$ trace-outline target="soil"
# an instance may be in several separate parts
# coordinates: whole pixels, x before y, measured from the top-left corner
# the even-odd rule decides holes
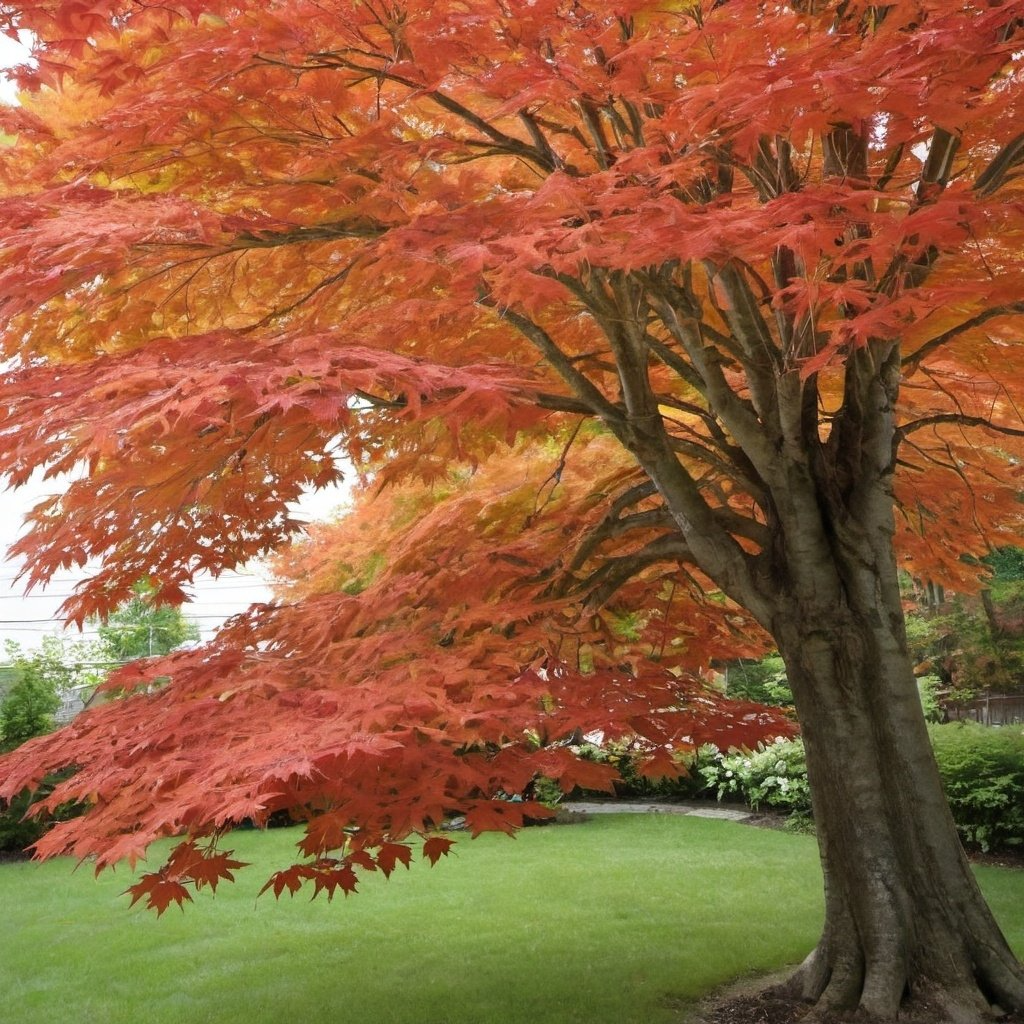
[[[683,1024],[811,1024],[869,1024],[868,1018],[861,1014],[843,1013],[815,1013],[811,1004],[780,994],[776,989],[787,977],[784,973],[758,979],[746,979],[714,993],[682,1017]],[[941,1024],[946,1018],[941,1010],[923,1001],[908,1006],[900,1011],[899,1024]],[[1024,1015],[1012,1014],[993,1019],[993,1024],[1024,1024]]]

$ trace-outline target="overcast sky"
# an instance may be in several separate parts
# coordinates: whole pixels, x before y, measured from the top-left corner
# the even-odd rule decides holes
[[[0,69],[11,66],[23,60],[27,50],[17,42],[4,35],[0,34]],[[0,73],[0,102],[13,103],[15,96],[15,87]]]

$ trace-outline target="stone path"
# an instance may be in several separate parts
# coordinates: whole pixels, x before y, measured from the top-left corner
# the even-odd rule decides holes
[[[657,813],[686,815],[736,821],[743,821],[753,816],[747,808],[698,802],[665,803],[659,802],[627,801],[574,801],[560,804],[561,809],[592,814],[601,813]]]

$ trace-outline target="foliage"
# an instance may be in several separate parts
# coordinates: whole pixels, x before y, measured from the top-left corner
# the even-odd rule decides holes
[[[60,636],[45,636],[38,647],[25,652],[14,640],[5,642],[6,665],[0,670],[0,684],[6,684],[0,692],[0,749],[12,749],[31,738],[49,732],[54,726],[54,713],[60,708],[63,696],[79,686],[88,690],[96,687],[104,676],[104,652],[99,645],[86,641],[70,641]]]
[[[907,580],[904,592],[911,602],[906,622],[908,640],[914,659],[930,674],[938,675],[951,700],[968,701],[980,693],[1014,691],[1024,684],[1024,548],[1002,545],[975,562],[989,573],[981,594],[947,594],[939,587],[940,600],[935,601],[936,587],[929,589]]]
[[[779,740],[757,751],[720,754],[709,764],[704,765],[700,770],[709,787],[713,789],[720,800],[730,798],[744,802],[755,808],[763,806],[808,815],[811,810],[806,761],[802,741],[797,740]]]
[[[28,659],[20,659],[14,663],[13,682],[0,704],[0,749],[11,750],[34,737],[50,731],[54,725],[54,714],[62,703],[54,680],[44,675]]]
[[[111,613],[108,619],[98,627],[99,638],[105,653],[110,660],[122,662],[144,657],[166,654],[188,641],[197,641],[200,636],[198,626],[186,618],[178,607],[155,605],[152,599],[153,586],[148,581],[135,584],[133,596]]]
[[[964,841],[985,851],[1024,845],[1024,731],[1016,727],[990,728],[969,721],[930,726],[929,734],[955,821]],[[755,808],[764,806],[789,812],[798,831],[812,818],[803,743],[797,739],[778,741],[756,751],[718,754],[700,766],[700,773],[719,799],[737,799]]]
[[[6,654],[10,662],[6,671],[12,681],[0,703],[0,749],[12,750],[33,738],[50,732],[54,727],[54,714],[61,707],[62,696],[74,686],[95,686],[99,677],[93,660],[98,656],[96,645],[79,642],[70,643],[58,637],[45,637],[39,648],[26,653],[12,641],[6,644]],[[54,820],[67,820],[82,810],[70,804],[57,805],[47,818],[25,818],[29,808],[47,798],[57,784],[69,778],[70,772],[48,775],[33,791],[26,788],[14,794],[0,811],[0,851],[20,852],[43,836]]]
[[[0,711],[0,722],[9,721],[7,726],[0,724],[0,741],[8,750],[33,737],[50,731],[54,726],[53,714],[60,708],[62,696],[79,687],[90,690],[98,685],[104,676],[105,653],[99,645],[88,641],[70,641],[60,636],[45,636],[38,647],[26,652],[13,640],[5,643],[6,665],[2,671],[10,682],[6,696],[12,702],[8,708],[6,700]]]
[[[689,750],[676,758],[679,774],[652,776],[644,771],[646,754],[642,744],[628,738],[618,741],[580,744],[577,749],[579,756],[596,763],[611,765],[617,774],[614,784],[616,797],[667,800],[691,799],[701,795],[706,787],[696,767],[718,750],[713,745],[704,745],[695,750]],[[596,793],[587,794],[583,789],[584,795],[601,795]]]
[[[0,852],[21,856],[49,830],[56,822],[69,820],[83,813],[85,809],[82,805],[70,802],[60,804],[44,817],[28,814],[31,808],[48,797],[59,783],[70,777],[72,769],[49,775],[34,789],[25,789],[14,796],[0,812]]]
[[[1013,726],[993,728],[965,721],[930,727],[931,739],[955,821],[965,841],[986,850],[1024,845],[1024,730]]]
[[[728,665],[727,684],[727,693],[737,698],[765,704],[791,708],[793,704],[793,696],[788,684],[784,662],[776,653],[755,661],[739,661]]]
[[[985,552],[1020,539],[1021,386],[1023,0],[1000,3],[609,3],[605,0],[325,2],[29,0],[0,8],[0,29],[33,33],[22,107],[2,113],[0,160],[1,475],[20,485],[35,471],[77,471],[65,493],[37,507],[19,544],[32,585],[71,565],[99,564],[66,609],[73,622],[112,612],[145,577],[157,603],[179,604],[198,571],[219,572],[277,548],[297,531],[288,502],[339,477],[344,454],[363,484],[344,527],[282,557],[283,601],[236,618],[210,646],[121,671],[110,685],[138,691],[5,758],[0,793],[9,796],[61,765],[80,769],[42,804],[86,798],[90,813],[47,834],[40,851],[134,861],[160,835],[186,833],[166,864],[132,886],[158,911],[234,873],[217,839],[231,823],[291,809],[308,821],[299,862],[273,875],[272,890],[350,891],[359,872],[391,870],[420,833],[432,862],[449,848],[433,831],[451,813],[464,813],[472,831],[511,830],[542,808],[510,800],[540,774],[562,786],[612,786],[615,771],[572,754],[576,736],[639,737],[649,775],[679,774],[678,755],[707,741],[746,747],[786,729],[785,717],[725,701],[702,676],[709,663],[779,652],[831,799],[821,813],[852,814],[864,802],[878,825],[850,841],[882,844],[831,866],[824,957],[863,964],[865,1011],[893,1017],[904,992],[952,976],[935,937],[956,933],[963,1007],[993,996],[1024,1009],[1024,982],[997,935],[961,927],[978,898],[964,879],[925,878],[908,837],[926,826],[935,849],[953,849],[953,829],[914,819],[913,793],[939,794],[920,749],[906,752],[899,789],[882,778],[913,737],[898,720],[914,682],[903,639],[896,567],[965,592],[983,583]],[[865,899],[849,864],[893,863],[890,904]],[[901,953],[867,948],[890,924],[898,906]],[[908,977],[874,979],[894,961]]]
[[[1006,545],[995,548],[981,560],[992,571],[992,579],[994,584],[1004,584],[1024,581],[1024,547]]]
[[[1005,628],[1009,620],[1019,619],[1019,596],[1004,587],[998,605],[994,603],[995,595],[986,591],[981,599],[972,595],[955,595],[937,611],[923,616],[913,615],[908,621],[914,625],[911,635],[922,662],[939,675],[953,700],[968,701],[985,692],[1011,692],[1024,685],[1024,632],[1017,627]],[[985,608],[985,600],[992,602]]]
[[[941,680],[937,675],[928,674],[918,677],[917,681],[922,707],[926,720],[931,723],[938,723],[944,720],[945,714],[939,696],[939,692],[941,688]]]
[[[0,813],[0,853],[20,853],[41,837],[45,830],[45,824],[38,819],[26,819],[26,814],[32,801],[33,793],[27,788],[12,798]]]

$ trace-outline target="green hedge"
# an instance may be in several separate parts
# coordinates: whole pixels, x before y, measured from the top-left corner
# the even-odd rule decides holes
[[[1024,727],[985,727],[970,721],[928,726],[931,740],[955,821],[965,843],[986,851],[1024,845]],[[802,741],[796,740],[779,741],[757,751],[724,754],[705,746],[689,764],[690,777],[679,781],[646,780],[635,775],[629,750],[617,749],[592,756],[609,761],[620,770],[624,781],[616,786],[620,796],[630,796],[690,799],[701,796],[743,802],[757,809],[762,807],[790,813],[796,826],[810,817],[811,808]]]
[[[1024,845],[1024,729],[1020,726],[986,727],[973,722],[962,721],[929,727],[933,747],[954,818],[965,841],[986,850]]]

